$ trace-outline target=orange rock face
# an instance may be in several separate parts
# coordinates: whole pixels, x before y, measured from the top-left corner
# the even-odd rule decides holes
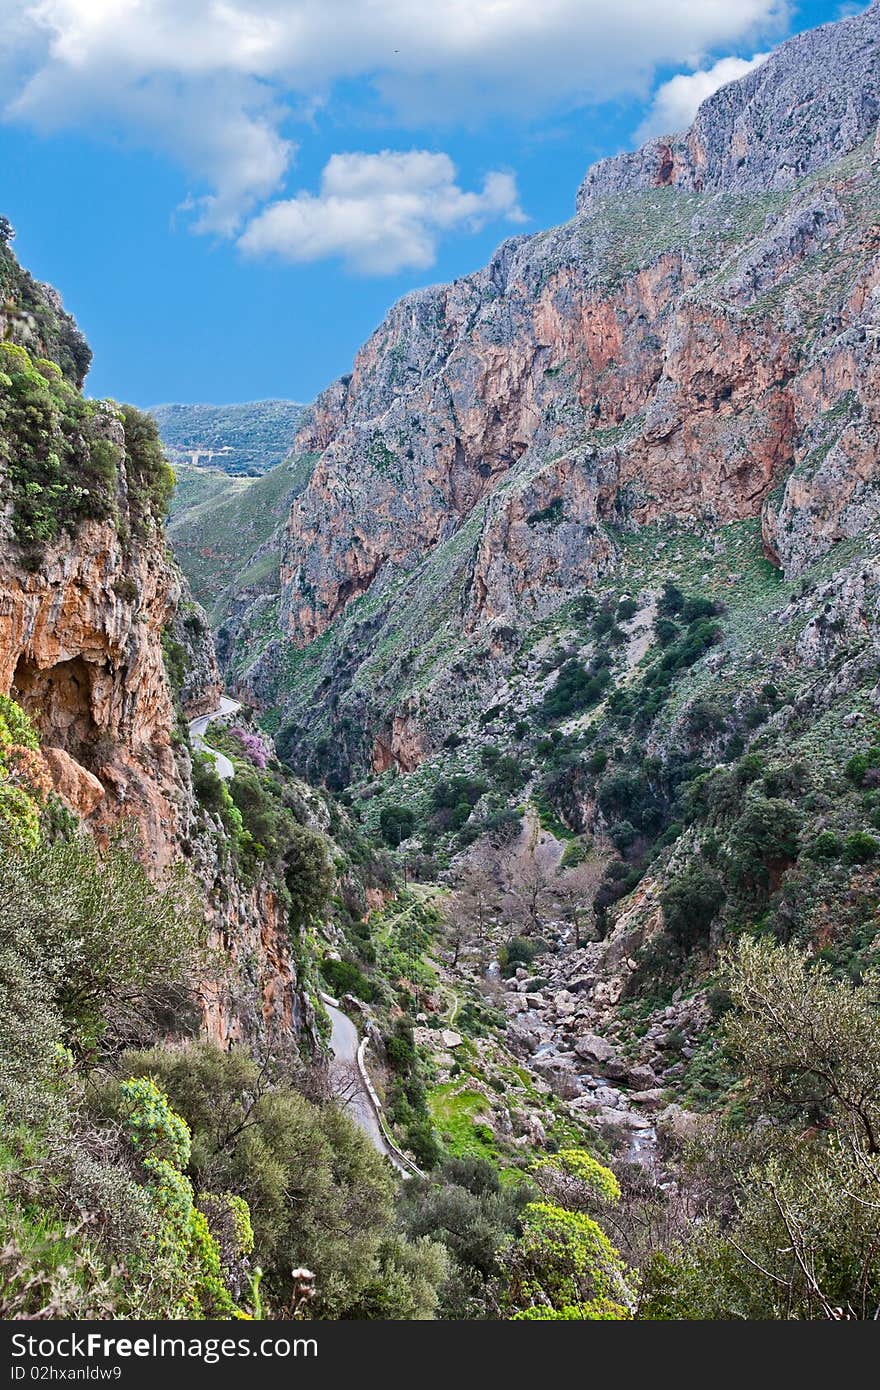
[[[291,955],[287,926],[276,895],[266,886],[243,889],[216,858],[211,839],[196,827],[188,758],[177,756],[171,739],[177,718],[163,663],[162,636],[181,597],[177,571],[168,564],[163,536],[124,548],[113,526],[93,524],[46,553],[37,572],[16,565],[13,547],[7,547],[0,564],[0,692],[12,695],[28,712],[41,736],[43,768],[62,801],[102,841],[123,821],[137,824],[142,859],[155,878],[181,859],[186,841],[197,843],[192,869],[203,884],[207,940],[222,953],[222,983],[207,983],[201,995],[207,1036],[220,1044],[271,1037],[277,1042],[292,1041],[311,1026]],[[192,702],[215,708],[220,692],[212,653],[203,660],[207,685],[194,693]]]
[[[88,818],[106,795],[104,787],[97,777],[90,773],[61,748],[48,747],[42,750],[51,775],[53,788],[69,810],[84,819]]]
[[[101,837],[123,818],[137,823],[148,863],[158,872],[176,859],[185,789],[170,743],[175,717],[162,659],[161,636],[180,595],[179,580],[166,563],[163,542],[138,544],[126,555],[112,526],[94,523],[47,552],[37,572],[22,570],[8,550],[0,560],[0,691],[13,696],[28,711],[42,737],[60,796]],[[120,596],[133,592],[130,580],[135,579],[136,599]]]

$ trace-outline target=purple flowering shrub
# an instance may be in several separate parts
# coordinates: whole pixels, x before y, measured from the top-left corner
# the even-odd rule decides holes
[[[238,727],[234,727],[229,730],[230,735],[236,739],[241,745],[244,755],[260,770],[265,769],[272,750],[260,735]]]

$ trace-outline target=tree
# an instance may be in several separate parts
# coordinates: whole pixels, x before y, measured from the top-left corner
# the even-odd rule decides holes
[[[400,1201],[401,1218],[410,1240],[429,1238],[441,1241],[449,1254],[449,1272],[440,1290],[440,1315],[445,1318],[482,1320],[498,1316],[492,1290],[493,1278],[498,1274],[497,1255],[507,1240],[515,1234],[520,1214],[536,1193],[527,1181],[501,1186],[495,1167],[482,1158],[446,1159],[435,1179],[412,1180],[405,1185]]]
[[[453,954],[453,965],[457,964],[461,948],[474,939],[480,947],[484,946],[498,896],[498,890],[492,870],[497,867],[498,854],[491,847],[481,846],[472,852],[466,865],[458,877],[454,892],[448,902],[445,915],[445,938]]]
[[[767,892],[781,873],[797,856],[802,819],[800,813],[788,802],[779,798],[755,796],[748,801],[744,810],[733,826],[731,838],[736,848],[731,860],[731,871],[734,882],[745,893],[759,897]]]
[[[334,876],[325,838],[317,832],[298,825],[290,825],[283,856],[285,882],[290,894],[290,920],[293,927],[301,927],[318,917],[324,909],[333,886]]]
[[[400,805],[390,805],[382,808],[380,815],[380,830],[386,843],[396,848],[413,834],[415,819],[413,811],[408,807]]]
[[[537,852],[537,832],[534,833],[528,847],[520,853],[512,856],[507,863],[506,906],[513,934],[535,935],[539,934],[547,910],[552,900],[551,876]]]
[[[442,938],[450,956],[449,964],[454,969],[458,964],[461,950],[470,941],[470,925],[467,919],[457,911],[454,902],[449,904],[443,915],[442,932]]]
[[[686,872],[673,879],[660,895],[666,932],[682,950],[692,949],[707,941],[711,924],[724,900],[723,884],[717,874],[699,864],[688,866]]]
[[[553,891],[561,906],[563,916],[571,928],[573,936],[573,949],[580,949],[588,933],[593,928],[595,921],[594,905],[596,894],[604,873],[604,864],[598,857],[592,856],[573,867],[560,872]]]
[[[0,216],[0,246],[5,246],[9,245],[16,235],[15,230],[6,216]]]
[[[127,1071],[154,1077],[191,1130],[192,1148],[188,1171],[197,1189],[240,1194],[249,1205],[257,1258],[265,1273],[264,1292],[275,1308],[289,1303],[291,1270],[306,1266],[316,1277],[309,1315],[328,1319],[374,1317],[403,1318],[433,1316],[437,1285],[446,1274],[442,1251],[402,1241],[394,1219],[395,1178],[389,1166],[340,1104],[316,1105],[294,1089],[283,1073],[262,1067],[240,1048],[228,1052],[208,1044],[183,1048],[158,1047],[123,1059]]]
[[[639,1315],[652,1319],[876,1319],[880,1314],[880,1023],[877,1002],[880,977],[875,971],[859,985],[835,980],[827,966],[810,960],[794,947],[746,937],[725,961],[723,978],[733,1005],[722,1024],[723,1043],[744,1077],[737,1111],[707,1129],[692,1179],[702,1184],[705,1205],[728,1214],[726,1223],[702,1219],[691,1233],[651,1261]]]

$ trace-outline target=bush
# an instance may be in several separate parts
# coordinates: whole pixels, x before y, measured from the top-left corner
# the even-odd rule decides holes
[[[668,618],[658,616],[654,625],[654,632],[658,642],[661,646],[666,647],[676,640],[680,634],[680,630],[679,626]]]
[[[471,810],[489,788],[487,782],[481,778],[476,779],[463,775],[456,775],[449,779],[442,778],[435,784],[432,795],[433,806],[437,809],[453,809],[464,804]]]
[[[530,965],[545,947],[545,942],[519,937],[515,937],[501,952],[503,972],[506,976],[514,975],[518,967]]]
[[[845,776],[857,786],[862,786],[868,770],[880,768],[880,747],[875,746],[862,753],[853,756],[845,766]]]
[[[121,408],[125,435],[125,461],[128,492],[133,511],[132,519],[136,530],[142,533],[148,530],[153,523],[161,522],[165,517],[175,484],[174,475],[165,458],[156,422],[153,417],[128,404]]]
[[[334,995],[340,997],[345,994],[351,994],[366,1002],[372,1002],[376,996],[375,988],[372,983],[354,963],[345,960],[325,959],[320,964],[321,973]]]
[[[587,667],[577,659],[572,658],[563,665],[553,688],[546,693],[543,702],[543,711],[546,718],[557,719],[591,708],[599,703],[611,680],[611,671],[606,661],[594,661]]]
[[[666,581],[660,598],[658,602],[658,613],[665,617],[673,617],[682,613],[685,601],[685,597],[682,591],[671,581]]]
[[[863,865],[872,862],[880,851],[880,841],[873,836],[864,832],[854,832],[847,837],[843,845],[842,856],[845,863],[849,865]]]
[[[423,1169],[430,1170],[437,1167],[442,1157],[442,1149],[432,1123],[427,1116],[422,1116],[412,1122],[406,1129],[406,1146]]]
[[[283,855],[284,880],[289,896],[289,915],[291,926],[297,930],[315,920],[325,911],[334,882],[334,875],[324,835],[300,825],[291,825]]]
[[[194,792],[201,806],[210,813],[222,814],[228,803],[223,784],[217,773],[213,758],[207,753],[197,751],[193,757],[192,779]]]
[[[757,796],[752,799],[732,827],[731,838],[732,842],[731,869],[733,881],[740,888],[750,894],[763,893],[769,885],[772,874],[779,872],[797,859],[799,838],[802,819],[798,811],[787,802],[779,799]]]
[[[843,841],[839,835],[829,830],[825,830],[818,835],[810,846],[807,852],[810,858],[829,861],[839,859],[843,851]]]
[[[656,830],[662,819],[662,811],[645,773],[641,770],[615,769],[604,778],[597,790],[597,802],[607,822],[630,822],[637,830],[649,833]]]
[[[724,900],[723,884],[717,874],[698,865],[693,865],[685,873],[674,879],[660,895],[666,931],[677,946],[686,951],[707,943],[709,935],[709,928]]]
[[[402,1287],[399,1270],[418,1254],[417,1247],[401,1245],[394,1221],[395,1180],[386,1162],[347,1114],[335,1105],[317,1106],[293,1089],[282,1074],[271,1075],[241,1049],[224,1050],[205,1044],[184,1049],[158,1048],[125,1059],[128,1070],[153,1077],[188,1124],[193,1139],[189,1172],[197,1191],[238,1194],[247,1203],[253,1230],[254,1258],[265,1272],[263,1291],[272,1309],[280,1313],[290,1299],[290,1270],[304,1266],[315,1272],[315,1297],[309,1315],[322,1319],[431,1316],[442,1269],[425,1286]]]

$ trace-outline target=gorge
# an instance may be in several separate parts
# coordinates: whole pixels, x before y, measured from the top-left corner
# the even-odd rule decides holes
[[[703,103],[691,128],[590,168],[568,224],[505,241],[483,271],[403,297],[357,354],[353,368],[306,407],[268,400],[253,441],[237,420],[231,481],[198,466],[226,456],[223,429],[184,439],[193,457],[178,493],[158,436],[171,419],[82,395],[91,353],[58,298],[0,245],[0,847],[0,998],[14,1023],[0,1075],[0,1101],[15,1133],[0,1153],[0,1212],[7,1227],[4,1316],[409,1318],[655,1320],[876,1317],[880,1049],[876,988],[880,877],[880,3],[795,38]],[[164,1213],[153,1283],[135,1253],[156,1212]],[[359,1035],[381,1104],[363,1121],[364,1083],[350,1054]],[[71,1234],[85,1212],[95,1231],[84,1254]],[[291,438],[280,463],[273,451],[279,419]],[[31,1218],[37,1192],[49,1235]]]

